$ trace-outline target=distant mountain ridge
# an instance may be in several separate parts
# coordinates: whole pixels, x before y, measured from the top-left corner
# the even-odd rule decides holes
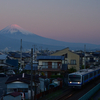
[[[15,24],[11,25],[10,25],[0,31],[0,45],[1,49],[3,49],[7,47],[8,48],[15,49],[19,49],[20,47],[20,42],[21,38],[23,42],[23,47],[27,49],[29,49],[33,46],[32,45],[36,44],[38,46],[42,46],[43,48],[54,49],[52,50],[62,49],[66,47],[70,47],[68,48],[76,50],[79,49],[83,49],[84,47],[84,43],[72,43],[60,41],[48,38],[43,37],[30,32],[25,30],[19,26]],[[93,50],[91,49],[99,49],[100,47],[99,45],[91,44],[86,44],[89,48],[89,49]]]

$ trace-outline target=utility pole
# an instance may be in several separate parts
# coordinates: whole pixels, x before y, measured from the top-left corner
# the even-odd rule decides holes
[[[84,45],[84,70],[86,67],[86,59],[85,55],[86,51],[86,45]]]
[[[21,42],[20,51],[20,67],[22,70],[22,40],[21,38]]]
[[[33,48],[31,48],[31,100],[33,100]]]
[[[36,45],[34,45],[34,56],[33,60],[35,61],[35,49]]]
[[[36,92],[36,85],[35,78],[36,70],[35,72],[36,69],[34,65],[34,86],[35,84],[34,93],[34,100],[37,98],[35,98]],[[33,59],[35,64],[35,49],[36,45],[34,45],[34,58]]]

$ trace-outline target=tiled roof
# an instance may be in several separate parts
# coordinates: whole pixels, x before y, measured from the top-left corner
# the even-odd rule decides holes
[[[37,56],[37,60],[64,60],[64,56]]]
[[[9,52],[8,56],[16,58],[20,58],[21,54],[20,56],[20,53],[14,52]],[[29,57],[27,58],[31,57],[31,54],[27,53],[22,53],[22,58]]]
[[[6,61],[6,65],[7,64],[10,66],[18,67],[18,60],[12,59],[7,59]]]
[[[24,69],[25,70],[31,70],[31,65],[29,64],[27,64]],[[38,64],[33,64],[33,70],[38,70]]]
[[[8,55],[3,55],[5,54],[1,55],[0,56],[0,60],[5,60],[7,56]]]
[[[9,94],[14,97],[21,95],[21,93],[19,92],[14,92]]]
[[[5,94],[4,96],[10,95],[14,97],[16,97],[22,94],[19,92],[12,92],[14,93]]]
[[[16,75],[9,77],[7,81],[4,83],[7,84],[17,81],[23,82],[29,84],[30,84],[31,76],[31,75],[26,74],[22,75],[24,74],[20,74]],[[38,83],[39,83],[39,79],[36,75],[35,77],[35,81],[34,79],[34,75],[33,77],[33,81],[37,82]]]

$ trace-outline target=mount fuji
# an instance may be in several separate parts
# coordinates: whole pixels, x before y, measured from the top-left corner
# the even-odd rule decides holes
[[[32,48],[32,44],[33,46],[34,44],[45,49],[47,48],[53,50],[62,49],[66,47],[70,47],[68,48],[76,50],[81,49],[85,48],[84,47],[84,43],[72,43],[60,41],[48,38],[43,37],[35,34],[28,31],[27,31],[19,26],[15,24],[11,25],[10,25],[6,27],[0,31],[0,48],[2,49],[6,48],[15,50],[19,50],[20,46],[20,42],[21,38],[23,42],[22,41],[22,45],[24,49],[28,49]],[[100,48],[100,46],[99,45],[91,44],[85,44],[89,46],[87,47],[90,49],[96,48],[94,49]]]

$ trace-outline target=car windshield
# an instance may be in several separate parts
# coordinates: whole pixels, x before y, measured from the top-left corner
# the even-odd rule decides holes
[[[79,75],[69,75],[69,81],[74,82],[81,82],[81,76]]]

